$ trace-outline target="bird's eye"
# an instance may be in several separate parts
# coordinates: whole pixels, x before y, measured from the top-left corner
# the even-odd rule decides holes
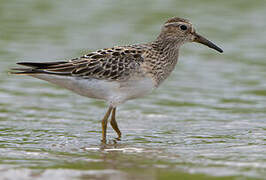
[[[187,30],[187,26],[186,25],[182,25],[181,24],[180,29],[184,31]]]

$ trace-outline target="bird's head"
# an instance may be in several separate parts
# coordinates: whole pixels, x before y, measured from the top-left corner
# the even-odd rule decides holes
[[[160,34],[158,38],[164,41],[177,43],[176,44],[177,46],[181,46],[183,44],[187,42],[195,42],[203,44],[211,48],[216,50],[222,54],[223,50],[210,41],[198,34],[196,32],[192,24],[187,20],[182,18],[175,17],[169,19],[165,22],[163,26]]]

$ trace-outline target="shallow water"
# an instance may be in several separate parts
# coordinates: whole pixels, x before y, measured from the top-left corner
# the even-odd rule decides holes
[[[236,0],[232,2],[226,1],[161,1],[157,0],[128,2],[122,1],[90,1],[14,0],[12,1],[0,1],[0,116],[0,179],[74,179],[230,179],[263,179],[266,174],[266,62],[265,58],[266,26],[265,17],[266,1]],[[158,89],[152,94],[142,99],[130,101],[118,108],[117,119],[123,134],[122,141],[114,142],[115,134],[109,127],[108,132],[108,145],[104,146],[100,144],[101,132],[100,120],[106,110],[106,105],[102,102],[78,96],[68,91],[42,81],[28,77],[8,75],[7,71],[19,60],[46,61],[76,57],[95,49],[120,45],[151,41],[156,37],[163,21],[172,16],[179,16],[188,18],[196,25],[197,31],[222,47],[226,53],[221,54],[197,44],[188,44],[182,48],[180,60],[172,76]]]

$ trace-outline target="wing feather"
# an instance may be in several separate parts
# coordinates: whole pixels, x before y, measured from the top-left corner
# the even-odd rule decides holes
[[[109,49],[102,49],[84,56],[67,61],[47,62],[42,63],[30,62],[20,62],[16,64],[31,67],[29,68],[20,68],[12,69],[18,71],[12,73],[19,74],[32,74],[41,73],[58,75],[71,76],[76,76],[84,78],[93,78],[102,79],[117,80],[122,79],[128,77],[131,73],[135,71],[139,68],[140,64],[144,62],[144,58],[142,56],[143,52],[142,48],[135,46],[126,46],[122,47],[116,47]]]

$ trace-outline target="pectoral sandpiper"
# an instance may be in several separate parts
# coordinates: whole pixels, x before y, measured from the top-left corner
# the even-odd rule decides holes
[[[41,63],[33,62],[18,62],[19,65],[27,66],[29,68],[15,68],[12,74],[18,74],[27,75],[53,83],[86,97],[100,99],[107,101],[109,107],[102,120],[102,141],[106,143],[106,131],[109,116],[111,115],[110,124],[117,134],[119,140],[121,137],[121,132],[118,127],[115,116],[116,112],[116,107],[128,100],[141,97],[149,93],[156,88],[168,77],[175,67],[178,60],[179,50],[180,46],[187,42],[198,42],[216,50],[221,53],[224,51],[210,41],[198,34],[196,32],[192,24],[187,20],[182,18],[174,17],[166,21],[163,25],[159,36],[153,41],[148,43],[124,46],[116,46],[112,48],[103,49],[90,53],[79,58],[64,61],[46,62]]]

